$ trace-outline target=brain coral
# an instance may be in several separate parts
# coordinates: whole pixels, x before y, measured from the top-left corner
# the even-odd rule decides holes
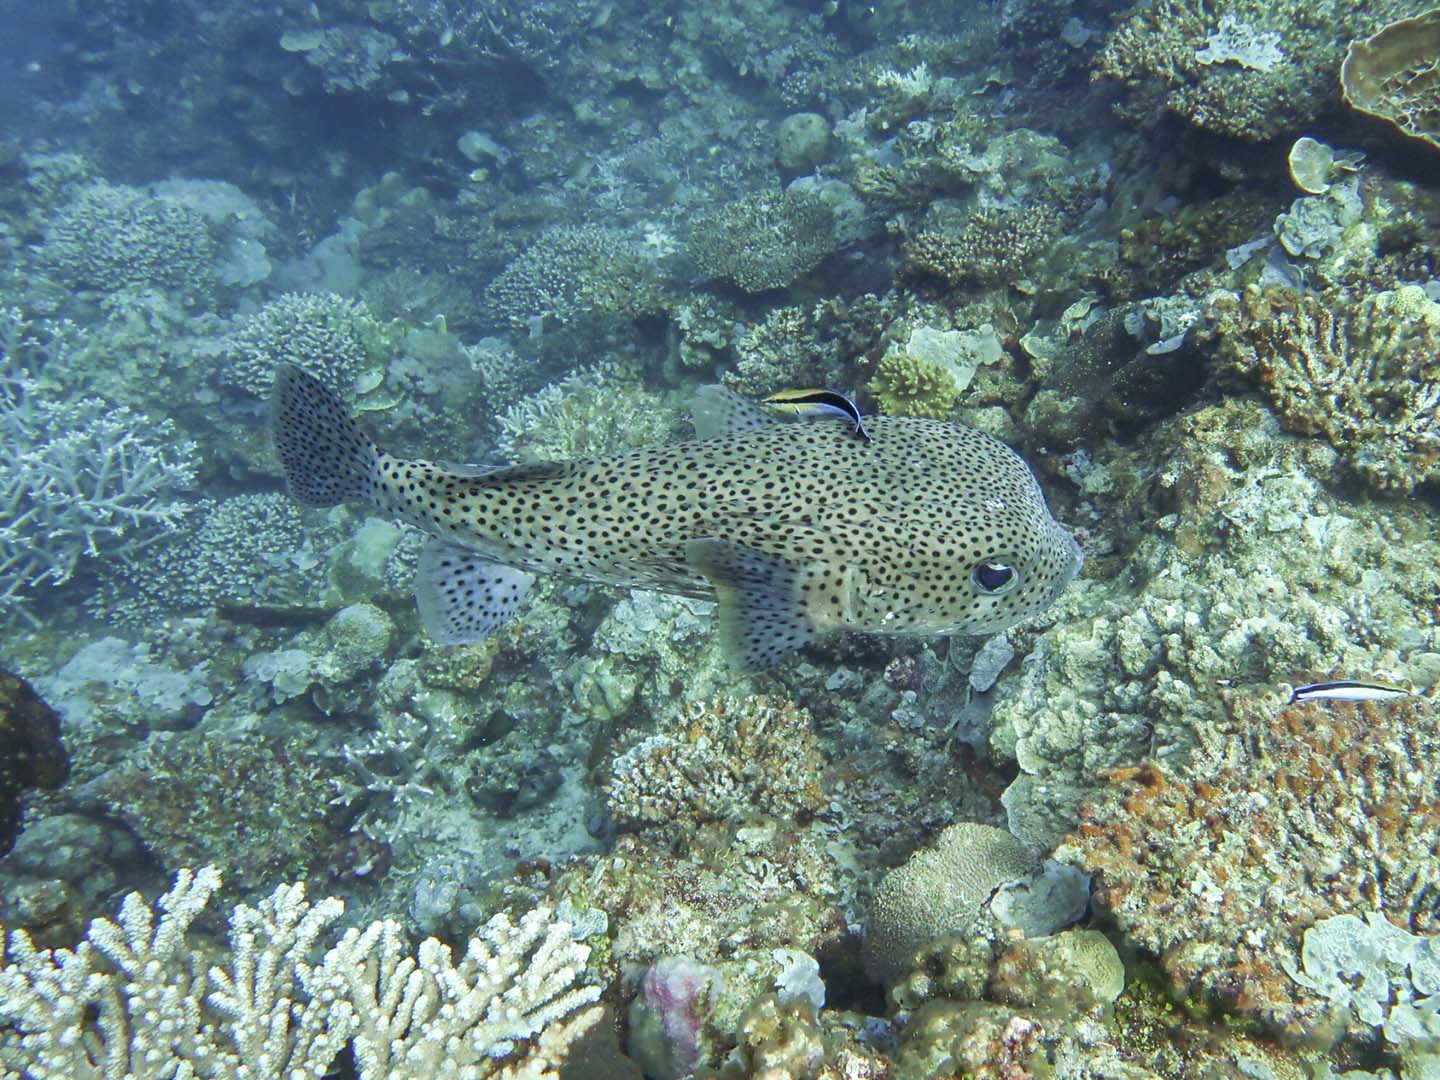
[[[1409,492],[1420,483],[1440,477],[1440,420],[1435,413],[1440,402],[1440,307],[1418,286],[1356,294],[1342,290],[1322,295],[1253,287],[1239,298],[1220,300],[1214,307],[1222,359],[1231,369],[1257,382],[1286,428],[1303,434],[1322,436],[1340,452],[1350,468],[1381,489]]]
[[[1325,1001],[1287,977],[1283,967],[1297,968],[1304,931],[1332,914],[1377,912],[1402,929],[1424,933],[1440,929],[1440,867],[1432,856],[1440,839],[1440,732],[1432,709],[1419,704],[1299,704],[1277,709],[1260,697],[1235,695],[1229,703],[1231,729],[1188,771],[1145,765],[1112,774],[1113,787],[1082,809],[1081,824],[1056,855],[1096,875],[1094,898],[1136,945],[1156,953],[1182,994],[1199,989],[1238,1011],[1255,1016],[1289,1035],[1326,1030],[1337,1023]]]
[[[916,853],[905,864],[887,873],[877,888],[866,917],[865,966],[872,978],[889,981],[905,972],[915,951],[942,936],[971,930],[983,906],[1000,885],[1028,876],[1036,867],[1036,861],[1027,848],[1002,828],[964,821],[947,827],[939,836],[934,847]]]

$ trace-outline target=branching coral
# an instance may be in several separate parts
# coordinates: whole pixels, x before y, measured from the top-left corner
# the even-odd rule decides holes
[[[213,868],[178,872],[173,886],[152,909],[137,892],[124,899],[117,921],[97,919],[74,950],[38,950],[24,930],[8,933],[0,955],[0,1068],[40,1080],[89,1080],[123,1076],[141,1080],[204,1076],[220,1080],[288,1076],[323,1076],[349,1044],[361,1080],[400,1077],[547,1080],[571,1043],[597,1022],[599,989],[582,978],[590,948],[573,939],[571,926],[539,907],[515,922],[501,913],[478,930],[458,964],[447,946],[430,937],[412,954],[399,924],[388,920],[349,930],[319,961],[312,954],[345,907],[337,898],[307,902],[303,885],[282,885],[256,906],[240,905],[230,913],[230,949],[217,958],[190,932],[222,882]]]
[[[933,231],[920,231],[907,240],[903,253],[905,269],[912,274],[933,276],[952,283],[1002,284],[1023,275],[1028,263],[1051,246],[1059,235],[1061,218],[1055,209],[1042,204],[1014,210],[985,209],[977,212],[959,234],[953,236]]]
[[[188,509],[178,493],[193,484],[195,444],[176,436],[169,420],[156,423],[124,406],[112,406],[96,397],[57,401],[28,373],[7,374],[0,368],[0,449],[6,464],[0,476],[0,611],[39,583],[61,584],[70,580],[83,560],[94,557],[126,559],[174,525]]]
[[[533,319],[570,324],[586,316],[611,316],[632,317],[660,310],[664,300],[655,263],[624,231],[592,226],[559,226],[548,230],[511,262],[486,288],[486,303],[496,318],[516,329],[528,329]]]
[[[259,397],[268,396],[276,369],[285,364],[297,366],[320,379],[340,393],[352,393],[358,376],[379,363],[390,350],[386,327],[372,316],[364,302],[351,300],[334,293],[286,293],[240,321],[222,348],[225,364],[219,374],[221,381]]]
[[[1094,898],[1136,945],[1157,953],[1178,988],[1197,989],[1291,1034],[1335,1026],[1329,1003],[1285,976],[1283,965],[1298,966],[1303,932],[1330,915],[1375,912],[1408,931],[1433,932],[1440,924],[1440,868],[1432,856],[1440,836],[1440,734],[1432,711],[1422,704],[1300,704],[1275,711],[1261,699],[1237,696],[1231,706],[1233,729],[1205,760],[1186,772],[1149,765],[1112,774],[1115,785],[1096,802],[1082,808],[1080,828],[1061,848],[1059,856],[1097,875]]]
[[[720,699],[707,704],[689,703],[676,730],[639,739],[615,759],[605,798],[616,823],[627,828],[689,829],[697,822],[721,820],[739,821],[757,813],[790,819],[817,811],[824,801],[819,781],[822,765],[808,713],[784,699],[756,696],[740,700]]]
[[[703,276],[728,280],[750,294],[785,286],[816,267],[836,246],[831,209],[822,198],[810,192],[787,191],[757,195],[723,206],[696,222],[687,250]]]
[[[1322,437],[1343,454],[1351,469],[1380,488],[1405,492],[1440,475],[1440,306],[1416,286],[1403,286],[1393,291],[1316,295],[1252,287],[1241,298],[1219,300],[1214,309],[1222,358],[1232,370],[1258,382],[1287,429]]]

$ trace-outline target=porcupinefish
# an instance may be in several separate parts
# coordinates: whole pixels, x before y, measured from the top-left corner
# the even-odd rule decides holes
[[[274,442],[293,497],[310,505],[364,502],[429,533],[417,573],[417,602],[425,629],[442,645],[480,640],[512,616],[538,573],[563,573],[590,581],[715,600],[726,656],[739,669],[761,670],[826,630],[908,634],[994,633],[1045,609],[1078,571],[1082,557],[1074,539],[1052,518],[1031,469],[1011,448],[979,430],[939,420],[880,416],[866,421],[872,442],[858,441],[847,418],[788,423],[719,386],[702,387],[692,403],[697,439],[595,459],[477,469],[392,457],[373,444],[337,397],[310,375],[288,366],[276,375],[272,404]]]

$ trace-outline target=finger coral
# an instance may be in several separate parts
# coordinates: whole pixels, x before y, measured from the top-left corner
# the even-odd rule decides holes
[[[1433,712],[1422,705],[1306,703],[1276,710],[1260,698],[1236,696],[1230,705],[1232,730],[1210,760],[1188,771],[1150,764],[1111,775],[1114,785],[1095,802],[1082,807],[1079,827],[1056,855],[1096,875],[1093,898],[1135,945],[1156,953],[1179,991],[1202,993],[1291,1035],[1337,1032],[1345,1024],[1327,999],[1292,980],[1285,971],[1299,968],[1304,932],[1332,915],[1376,913],[1406,931],[1429,933],[1440,927],[1440,868],[1432,856],[1440,836],[1440,733]]]
[[[1402,286],[1390,292],[1314,294],[1252,287],[1241,297],[1221,300],[1214,307],[1221,359],[1230,369],[1257,383],[1287,429],[1303,434],[1321,436],[1340,452],[1353,471],[1381,489],[1407,492],[1440,475],[1440,307],[1417,286]]]

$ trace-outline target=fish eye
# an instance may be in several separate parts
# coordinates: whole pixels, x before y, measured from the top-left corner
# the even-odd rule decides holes
[[[989,562],[981,562],[971,571],[970,580],[973,588],[982,595],[998,596],[1009,592],[1018,584],[1019,576],[1013,568],[1003,563]]]

